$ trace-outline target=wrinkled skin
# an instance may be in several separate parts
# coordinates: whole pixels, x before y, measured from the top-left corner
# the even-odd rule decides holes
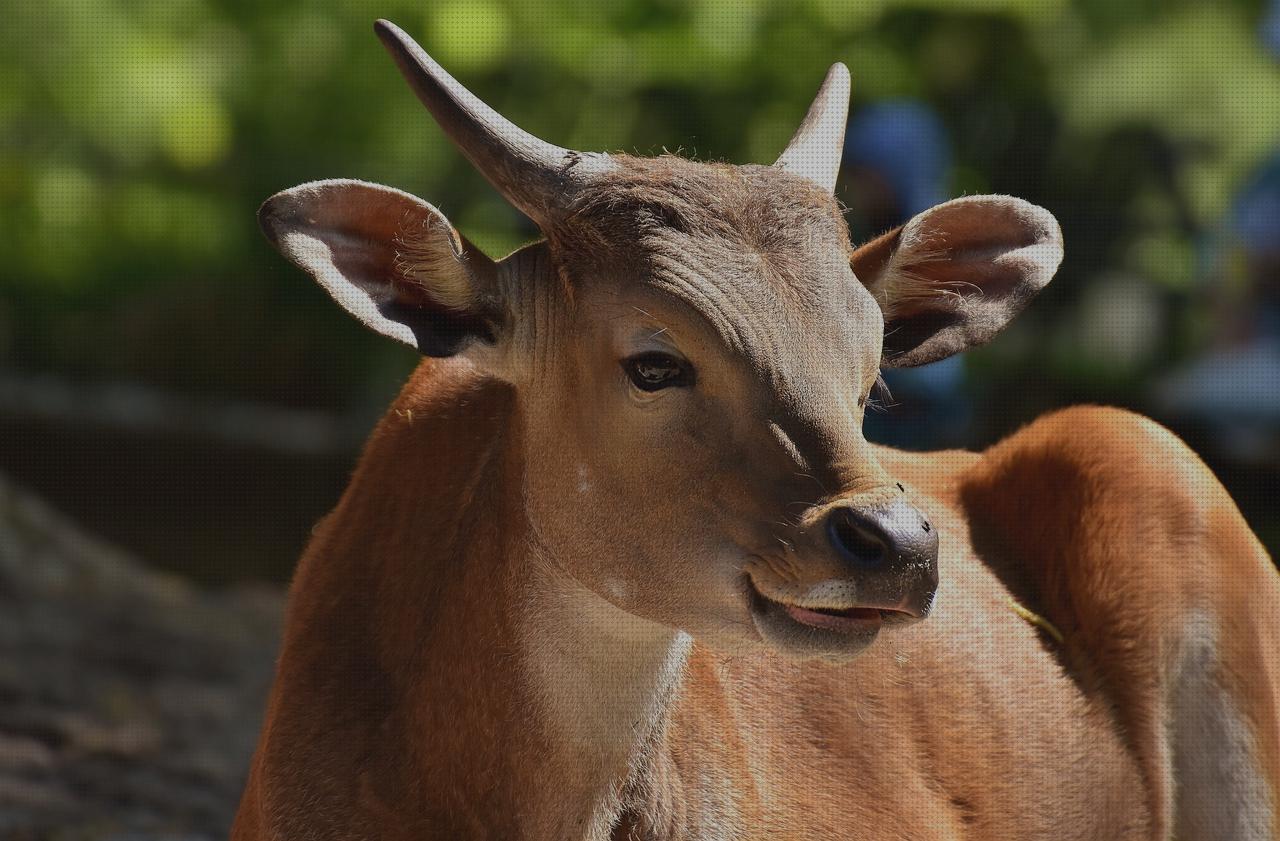
[[[685,629],[718,646],[736,646],[757,637],[749,610],[744,572],[769,591],[847,577],[821,534],[812,534],[828,506],[898,492],[874,459],[860,432],[864,401],[877,376],[882,320],[879,308],[849,268],[847,242],[834,209],[795,236],[781,272],[766,254],[705,236],[659,229],[621,253],[598,255],[597,266],[568,266],[576,281],[572,308],[546,306],[549,325],[539,324],[516,353],[536,363],[525,369],[522,405],[528,438],[530,516],[549,553],[562,560],[579,580],[627,611]],[[696,373],[696,385],[647,393],[631,385],[619,362],[654,350],[688,361]],[[807,190],[797,179],[775,176],[784,188]]]
[[[732,167],[665,159],[621,161],[620,171],[586,195],[537,251],[494,264],[462,240],[432,207],[394,191],[354,182],[321,182],[281,194],[264,208],[264,225],[284,250],[319,274],[354,266],[367,275],[339,281],[388,296],[417,335],[428,329],[464,337],[447,342],[517,389],[525,447],[526,512],[540,549],[580,583],[621,609],[731,650],[764,637],[798,655],[848,656],[870,642],[882,621],[908,622],[927,614],[936,585],[936,548],[858,567],[834,545],[827,527],[835,510],[875,511],[887,504],[924,541],[930,524],[904,501],[901,484],[882,469],[860,431],[865,404],[882,364],[934,360],[997,330],[1051,276],[1061,256],[1060,232],[1049,213],[1014,198],[974,197],[945,204],[859,252],[852,250],[835,199],[804,178],[770,167]],[[769,604],[831,611],[882,610],[868,626],[839,633],[773,616]],[[648,393],[625,374],[628,360],[656,352],[682,365],[690,382]],[[332,258],[355,230],[360,247],[375,235],[389,240],[386,264]],[[413,324],[414,314],[430,308],[433,296],[457,295],[475,314],[449,308],[440,324]],[[885,313],[909,343],[884,356]],[[299,219],[321,219],[328,227],[298,226]]]
[[[377,429],[340,504],[319,528],[298,569],[276,684],[233,837],[240,841],[281,838],[893,838],[1005,837],[1258,839],[1271,837],[1280,782],[1278,631],[1258,618],[1280,609],[1280,588],[1270,563],[1225,493],[1193,455],[1158,427],[1119,412],[1081,410],[1048,418],[983,454],[908,455],[869,446],[860,432],[865,403],[881,367],[925,364],[990,340],[1052,277],[1063,254],[1060,229],[1048,211],[1009,196],[971,196],[942,204],[854,249],[832,194],[848,79],[834,68],[795,138],[773,167],[587,155],[547,146],[483,110],[395,27],[378,27],[416,92],[462,150],[511,201],[539,223],[547,238],[495,262],[462,238],[436,208],[402,191],[355,181],[317,181],[274,195],[259,213],[269,239],[364,324],[429,356]]]

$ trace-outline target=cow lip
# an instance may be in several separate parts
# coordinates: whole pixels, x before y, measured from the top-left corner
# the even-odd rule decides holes
[[[790,618],[801,624],[823,629],[841,632],[864,631],[879,628],[882,623],[881,611],[877,609],[856,607],[839,610],[829,609],[814,609],[778,602]]]
[[[904,624],[915,620],[913,616],[902,610],[875,606],[855,605],[840,608],[824,607],[807,607],[766,596],[748,575],[748,584],[754,609],[761,613],[768,612],[785,614],[792,621],[803,626],[844,634],[864,634],[877,631],[884,625]]]

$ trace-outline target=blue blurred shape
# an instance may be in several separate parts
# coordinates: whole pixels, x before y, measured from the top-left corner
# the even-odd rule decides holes
[[[887,100],[862,108],[849,123],[844,154],[844,163],[876,170],[884,177],[898,198],[905,220],[947,199],[944,187],[951,164],[950,144],[942,121],[929,105],[911,100]]]
[[[1261,39],[1265,48],[1275,56],[1280,57],[1280,0],[1271,0],[1267,12],[1262,19],[1259,29]]]
[[[1280,153],[1276,153],[1258,169],[1236,198],[1232,210],[1232,226],[1245,248],[1254,253],[1265,253],[1280,250]]]

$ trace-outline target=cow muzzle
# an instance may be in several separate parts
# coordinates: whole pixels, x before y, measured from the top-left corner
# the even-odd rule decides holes
[[[747,573],[751,611],[758,631],[765,640],[789,652],[803,655],[846,656],[860,651],[886,626],[910,624],[929,615],[937,589],[938,533],[920,511],[901,497],[861,505],[844,500],[811,517],[795,554],[788,562],[752,566]]]
[[[885,505],[865,510],[842,506],[832,510],[826,519],[826,532],[832,548],[858,582],[859,598],[864,606],[903,613],[914,619],[923,618],[930,610],[937,585],[938,536],[932,526],[914,506],[899,498]]]

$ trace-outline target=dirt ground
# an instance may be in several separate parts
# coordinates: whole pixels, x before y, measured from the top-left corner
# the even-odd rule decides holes
[[[264,586],[212,592],[198,590],[181,579],[146,569],[121,552],[79,531],[72,522],[0,477],[0,837],[3,841],[97,839],[117,841],[191,841],[226,838],[256,737],[277,645],[282,599],[280,591]]]

